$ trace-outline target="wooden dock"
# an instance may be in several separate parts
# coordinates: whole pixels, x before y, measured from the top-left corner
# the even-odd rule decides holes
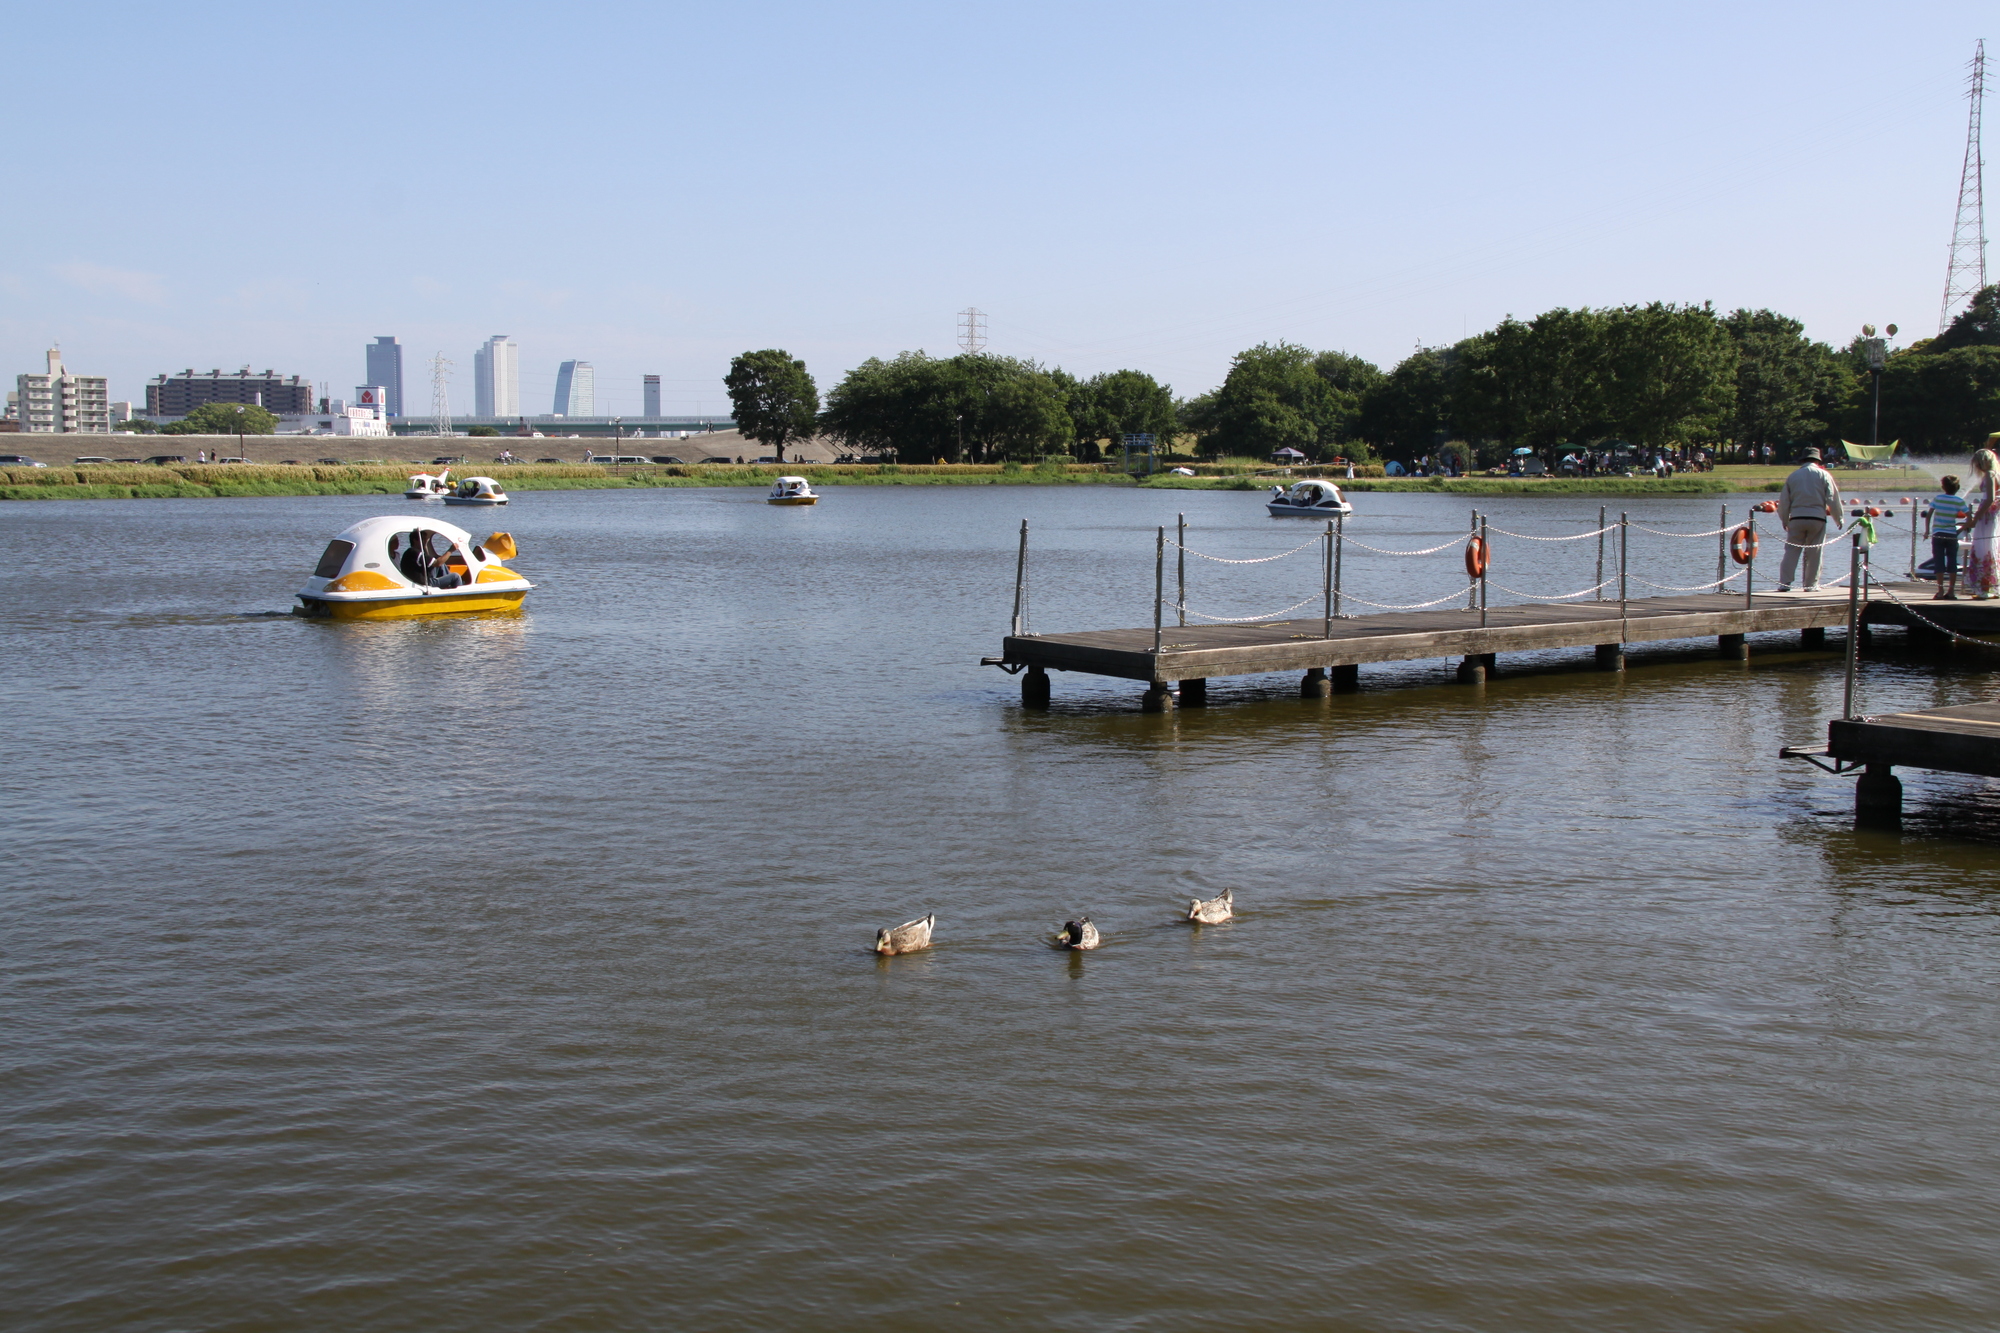
[[[1330,627],[1322,617],[1241,624],[1165,626],[1156,653],[1154,627],[1007,636],[1000,657],[984,661],[1023,673],[1023,702],[1033,707],[1048,704],[1050,671],[1066,671],[1147,682],[1145,708],[1163,712],[1174,707],[1176,681],[1182,705],[1205,703],[1206,681],[1216,677],[1295,671],[1304,673],[1300,691],[1309,697],[1357,687],[1360,664],[1460,657],[1459,679],[1483,680],[1500,654],[1592,647],[1603,670],[1621,669],[1626,644],[1715,637],[1723,657],[1746,657],[1748,633],[1798,631],[1808,647],[1823,641],[1825,628],[1846,625],[1850,611],[1849,592],[1841,588],[1808,593],[1695,594],[1615,601],[1497,606],[1482,610],[1440,609],[1334,618]],[[1888,590],[1960,634],[2000,633],[2000,602],[1931,602],[1932,584],[1893,583]],[[1858,606],[1860,624],[1907,624],[1906,614],[1893,598],[1878,590]]]
[[[1830,772],[1844,774],[1861,770],[1856,797],[1856,817],[1860,823],[1893,826],[1901,822],[1902,787],[1892,770],[1898,766],[2000,778],[2000,704],[1980,703],[1885,715],[1866,715],[1831,721],[1826,745],[1787,747],[1781,757],[1809,760]]]

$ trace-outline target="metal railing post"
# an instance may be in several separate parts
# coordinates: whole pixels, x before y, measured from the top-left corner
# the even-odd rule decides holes
[[[1752,607],[1754,591],[1754,573],[1757,535],[1756,520],[1756,512],[1753,507],[1749,512],[1745,525],[1749,530],[1749,541],[1747,545],[1749,556],[1745,563],[1746,581],[1745,585],[1744,604],[1746,611]]]
[[[1607,507],[1600,505],[1597,546],[1596,591],[1595,596],[1598,601],[1606,600],[1604,592],[1605,577],[1604,568],[1606,551]]]
[[[1016,637],[1022,636],[1024,629],[1025,565],[1028,537],[1028,520],[1021,521],[1017,562],[1017,574],[1012,621],[1012,634]]]
[[[1918,557],[1918,539],[1917,526],[1919,502],[1913,498],[1911,503],[1909,515],[1910,529],[1910,545],[1909,578],[1913,581],[1917,581]]]
[[[1344,514],[1337,516],[1335,522],[1335,549],[1332,610],[1335,616],[1342,614],[1342,569],[1344,553]]]
[[[1324,536],[1323,587],[1323,638],[1331,639],[1331,621],[1333,616],[1334,578],[1333,574],[1334,560],[1334,521],[1328,519]]]
[[[1481,544],[1481,556],[1479,580],[1479,607],[1481,628],[1486,626],[1488,603],[1487,569],[1490,564],[1490,545],[1487,538],[1488,526],[1486,518],[1482,514],[1479,524],[1479,533]]]
[[[1466,609],[1469,612],[1477,608],[1478,600],[1478,576],[1468,573],[1468,600]],[[1480,526],[1480,517],[1478,511],[1474,510],[1471,515],[1470,526],[1470,532],[1473,537],[1477,537]]]
[[[1848,637],[1845,672],[1843,707],[1843,720],[1854,717],[1853,705],[1859,638],[1859,592],[1862,557],[1862,535],[1858,530],[1852,537],[1850,580],[1850,595],[1847,621]]]
[[[1186,523],[1184,514],[1179,514],[1178,518],[1177,535],[1177,583],[1178,589],[1177,604],[1178,624],[1184,627],[1186,623],[1185,597],[1186,577],[1186,556],[1185,543]]]
[[[1721,508],[1721,528],[1718,547],[1717,592],[1721,593],[1726,573],[1728,539],[1729,535],[1727,521],[1728,506],[1724,504]]]
[[[1161,651],[1162,639],[1164,584],[1164,526],[1159,526],[1156,544],[1156,589],[1154,615],[1154,631],[1153,654],[1157,657]]]

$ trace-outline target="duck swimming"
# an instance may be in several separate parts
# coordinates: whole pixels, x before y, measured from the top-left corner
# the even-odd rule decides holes
[[[1053,938],[1057,947],[1070,950],[1083,951],[1097,949],[1101,943],[1101,934],[1089,917],[1085,916],[1078,920],[1066,922],[1062,931]]]
[[[1223,893],[1209,900],[1191,899],[1186,917],[1188,921],[1204,924],[1213,924],[1230,920],[1233,915],[1233,889],[1226,889]]]
[[[889,956],[922,950],[931,946],[935,916],[933,912],[925,917],[907,922],[892,929],[886,928],[879,930],[875,947],[877,954]]]

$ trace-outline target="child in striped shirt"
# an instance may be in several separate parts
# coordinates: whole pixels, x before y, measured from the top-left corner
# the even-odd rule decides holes
[[[1933,570],[1939,589],[1935,600],[1955,600],[1958,568],[1958,537],[1961,524],[1970,516],[1971,504],[1958,493],[1961,487],[1960,479],[1952,474],[1940,478],[1943,491],[1932,499],[1928,513],[1928,526],[1933,548]]]

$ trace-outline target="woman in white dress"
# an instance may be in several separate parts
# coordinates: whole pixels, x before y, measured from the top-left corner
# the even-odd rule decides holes
[[[1972,503],[1971,523],[1963,576],[1968,589],[1974,597],[1985,599],[2000,597],[2000,551],[1996,551],[1996,530],[2000,528],[2000,461],[1991,447],[1977,450],[1972,459],[1974,482],[1967,497]],[[1989,445],[2000,437],[1998,433],[1988,439]]]

